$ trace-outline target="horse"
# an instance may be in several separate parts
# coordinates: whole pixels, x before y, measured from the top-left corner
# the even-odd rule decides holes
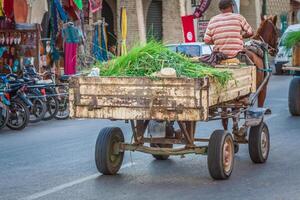
[[[279,34],[276,26],[277,20],[277,16],[271,16],[269,17],[262,17],[261,23],[257,31],[251,39],[253,40],[257,40],[267,44],[268,46],[268,51],[271,56],[275,56],[277,54],[278,50],[278,42]],[[257,89],[264,81],[265,75],[264,68],[265,68],[263,59],[255,53],[245,48],[244,51],[249,58],[250,58],[257,68]],[[263,108],[267,94],[267,84],[266,84],[261,91],[258,96],[258,107]],[[228,128],[228,119],[222,119],[222,124],[225,130],[229,129]],[[267,114],[271,113],[271,109],[267,109]]]
[[[278,43],[279,35],[278,30],[276,26],[277,20],[277,16],[271,16],[269,17],[262,17],[262,20],[260,25],[256,33],[252,38],[254,40],[258,40],[267,44],[268,46],[268,51],[271,56],[275,56],[277,54],[278,50]],[[265,72],[263,71],[264,67],[264,64],[263,59],[254,53],[248,50],[244,50],[249,58],[250,58],[257,68],[257,85],[258,87],[263,83],[265,76]],[[264,107],[264,105],[267,93],[267,84],[266,84],[258,96],[258,107]]]

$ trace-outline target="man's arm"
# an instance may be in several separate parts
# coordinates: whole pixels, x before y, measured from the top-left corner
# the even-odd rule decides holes
[[[253,30],[252,28],[243,16],[241,16],[241,20],[242,32],[243,38],[249,38],[253,36],[254,34]]]
[[[205,43],[211,45],[213,45],[213,39],[212,38],[213,36],[211,28],[211,23],[209,23],[207,29],[205,33],[204,40]]]

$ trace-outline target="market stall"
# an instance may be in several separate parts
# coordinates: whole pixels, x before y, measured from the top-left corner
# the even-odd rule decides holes
[[[68,102],[68,78],[62,75],[73,75],[77,73],[78,59],[80,50],[86,40],[85,22],[90,20],[89,11],[96,12],[101,8],[101,1],[73,0],[0,0],[0,88],[0,129],[6,126],[13,130],[21,130],[25,128],[29,122],[36,123],[43,120],[60,119],[67,119],[69,115]]]

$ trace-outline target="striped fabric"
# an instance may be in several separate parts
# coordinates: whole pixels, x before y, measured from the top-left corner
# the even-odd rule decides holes
[[[244,45],[242,33],[246,33],[248,35],[253,35],[253,30],[244,17],[239,14],[229,13],[222,13],[212,18],[209,23],[204,39],[205,43],[211,44],[215,45],[213,50],[221,52],[231,58],[235,57],[239,52],[243,50],[243,45]]]

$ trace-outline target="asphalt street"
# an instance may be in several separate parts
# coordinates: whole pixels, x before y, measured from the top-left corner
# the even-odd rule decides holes
[[[0,131],[0,200],[69,200],[139,200],[168,199],[177,200],[194,199],[211,200],[215,199],[230,200],[252,199],[262,200],[300,200],[300,118],[290,116],[287,105],[288,86],[291,77],[283,76],[273,76],[269,86],[267,106],[272,108],[273,114],[266,117],[266,121],[269,126],[271,137],[271,148],[268,163],[261,165],[253,164],[250,159],[247,145],[240,146],[240,151],[237,155],[233,173],[230,179],[226,181],[215,181],[211,179],[208,170],[205,156],[189,155],[184,158],[178,157],[172,157],[167,161],[156,161],[149,155],[138,153],[126,153],[122,168],[118,176],[104,176],[98,173],[94,160],[94,146],[100,129],[107,126],[116,126],[121,127],[128,142],[131,138],[130,126],[122,121],[113,122],[105,120],[76,120],[44,122],[30,126],[21,132],[16,132],[5,129]],[[198,123],[197,134],[208,137],[213,130],[221,128],[220,122]]]

